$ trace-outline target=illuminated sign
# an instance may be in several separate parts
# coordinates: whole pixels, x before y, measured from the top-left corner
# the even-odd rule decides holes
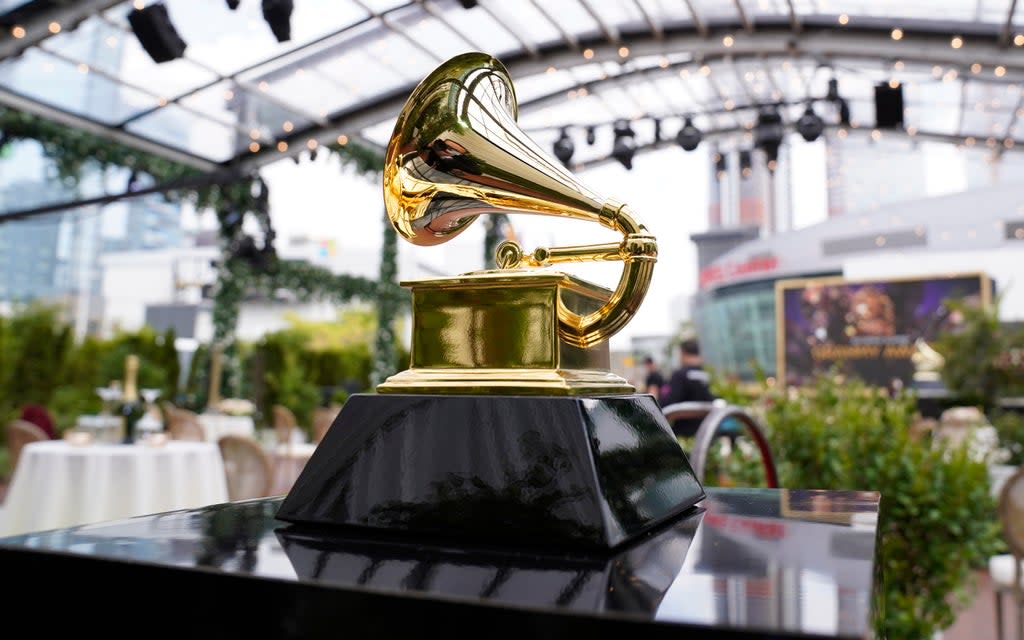
[[[772,272],[778,268],[779,260],[776,256],[768,255],[755,257],[742,262],[727,262],[711,265],[702,270],[699,275],[700,288],[703,288],[752,274]]]

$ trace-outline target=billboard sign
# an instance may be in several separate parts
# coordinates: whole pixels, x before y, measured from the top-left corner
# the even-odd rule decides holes
[[[815,374],[837,365],[842,372],[878,386],[913,386],[915,374],[934,352],[928,346],[938,335],[957,326],[963,319],[946,304],[950,299],[988,306],[992,295],[990,279],[984,273],[926,277],[852,281],[839,277],[779,280],[775,285],[776,304],[777,374],[779,380],[792,385],[804,384]]]

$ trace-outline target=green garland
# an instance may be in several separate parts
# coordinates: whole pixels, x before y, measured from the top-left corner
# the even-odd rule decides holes
[[[229,347],[232,342],[242,300],[250,291],[270,295],[281,289],[291,290],[301,300],[320,298],[342,303],[355,298],[377,303],[379,324],[374,372],[377,377],[394,371],[394,320],[408,300],[407,294],[394,283],[397,268],[395,236],[390,224],[386,224],[380,269],[383,286],[364,278],[334,274],[324,269],[303,263],[276,260],[273,256],[274,231],[270,223],[266,187],[258,175],[239,175],[235,181],[186,191],[173,191],[163,194],[168,201],[190,200],[197,208],[212,208],[218,216],[222,252],[213,300],[214,341]],[[0,106],[0,149],[9,142],[31,139],[40,142],[45,157],[52,161],[60,178],[70,184],[76,184],[83,174],[125,168],[151,176],[158,184],[203,175],[200,170],[151,154],[131,149],[84,131],[61,125],[21,111]],[[379,174],[384,161],[378,151],[354,143],[334,144],[324,147],[361,174]],[[247,238],[242,232],[242,220],[247,215],[255,216],[264,232],[262,251],[269,257],[263,271],[254,270],[252,263],[237,255]]]
[[[388,376],[399,369],[396,359],[394,327],[394,321],[401,308],[409,303],[408,292],[397,286],[397,233],[391,224],[385,210],[383,223],[384,233],[378,282],[379,292],[377,307],[378,317],[378,329],[374,350],[374,361],[371,373],[371,384],[376,385],[385,380]]]

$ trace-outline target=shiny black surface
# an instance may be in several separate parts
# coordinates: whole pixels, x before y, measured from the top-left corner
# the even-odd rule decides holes
[[[664,417],[651,396],[638,394],[595,398],[365,394],[350,398],[289,493],[277,517],[291,522],[356,526],[478,543],[573,548],[612,548],[687,510],[703,497],[703,490]]]
[[[43,629],[74,624],[76,630],[111,629],[143,615],[162,629],[197,630],[232,637],[304,637],[435,632],[450,635],[569,637],[592,632],[624,632],[646,638],[675,636],[699,628],[701,637],[865,637],[870,625],[878,500],[877,493],[733,489],[711,489],[699,507],[613,553],[584,554],[462,545],[381,534],[363,529],[317,528],[287,524],[275,518],[281,498],[244,502],[0,539],[0,558],[8,583],[20,585],[10,606],[31,617]],[[72,588],[53,616],[52,603],[26,586],[36,581],[52,586],[60,584],[115,584],[119,589]],[[163,590],[175,592],[172,604],[161,606]]]

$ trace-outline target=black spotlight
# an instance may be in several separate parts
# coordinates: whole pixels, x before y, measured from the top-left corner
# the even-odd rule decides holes
[[[182,57],[187,45],[181,38],[171,22],[166,6],[158,2],[130,12],[128,16],[128,21],[140,44],[156,64],[166,62]]]
[[[572,139],[568,136],[566,128],[562,128],[559,138],[554,142],[553,149],[554,155],[568,168],[569,162],[574,153],[574,144]]]
[[[595,142],[596,136],[595,132],[595,128],[592,124],[591,126],[586,127],[586,143],[589,145],[593,145]]]
[[[885,128],[902,128],[904,120],[904,107],[902,91],[902,84],[898,84],[894,87],[887,83],[880,83],[874,87],[874,96],[876,120],[876,127],[880,129]]]
[[[240,3],[240,0],[226,0],[226,3],[229,9],[233,11],[237,9]]]
[[[844,99],[840,98],[838,102],[838,106],[839,124],[843,126],[849,126],[851,123],[851,113],[849,103]]]
[[[676,139],[677,143],[685,150],[689,152],[695,150],[699,145],[702,140],[702,132],[693,125],[692,120],[688,115],[685,119],[682,127],[677,134]]]
[[[466,10],[476,7],[478,3],[477,0],[459,0],[460,3]]]
[[[290,18],[294,7],[293,0],[262,0],[262,11],[264,19],[270,27],[274,35],[278,42],[282,42],[289,41],[291,37],[290,30]]]
[[[628,170],[632,170],[632,160],[636,152],[636,147],[635,134],[627,120],[617,120],[613,126],[614,141],[611,155],[618,161]]]
[[[816,140],[822,133],[824,129],[824,122],[820,116],[814,111],[812,104],[808,104],[802,116],[797,120],[796,127],[798,131],[805,141],[812,142]]]
[[[784,128],[781,116],[775,107],[769,107],[761,110],[758,115],[757,122],[754,129],[754,145],[765,152],[767,162],[771,168],[778,157],[778,151],[784,137]]]
[[[720,180],[725,177],[727,169],[727,161],[724,155],[720,151],[716,151],[713,156],[715,174],[716,178]]]

